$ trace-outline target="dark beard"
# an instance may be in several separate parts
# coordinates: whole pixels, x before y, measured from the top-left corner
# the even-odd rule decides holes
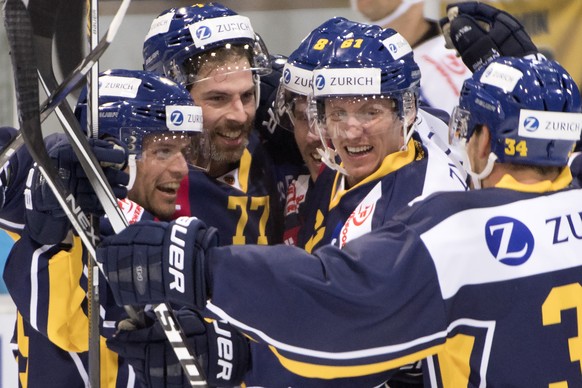
[[[241,144],[241,146],[234,150],[219,150],[213,142],[211,145],[211,158],[213,162],[222,163],[234,163],[239,161],[245,149],[249,143],[249,139],[245,139]]]

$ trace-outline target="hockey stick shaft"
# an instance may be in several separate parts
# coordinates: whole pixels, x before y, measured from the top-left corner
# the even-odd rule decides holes
[[[88,300],[89,330],[89,378],[92,388],[100,387],[100,354],[99,350],[100,344],[99,321],[100,317],[99,310],[99,281],[97,260],[95,255],[90,255],[87,260],[88,274]],[[99,93],[99,63],[97,60],[90,70],[88,77],[88,98],[87,105],[88,109],[87,122],[88,135],[93,138],[98,138],[98,111],[99,101],[98,97]],[[92,50],[96,48],[98,44],[99,34],[99,21],[98,0],[90,0],[89,25],[89,46]],[[95,215],[91,215],[90,220],[95,230],[99,230],[99,219]],[[110,198],[115,199],[111,194]]]

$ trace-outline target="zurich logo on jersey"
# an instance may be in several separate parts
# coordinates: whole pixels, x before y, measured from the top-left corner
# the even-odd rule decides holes
[[[196,37],[201,40],[203,40],[207,39],[211,37],[212,33],[211,29],[207,26],[200,26],[196,31]]]
[[[530,257],[533,251],[534,245],[534,239],[533,235],[526,225],[514,218],[499,216],[491,219],[486,223],[485,230],[485,235],[488,248],[492,255],[500,262],[507,265],[514,266],[520,265],[526,262]]]
[[[291,81],[291,71],[289,69],[285,69],[283,75],[283,80],[285,84],[289,84]]]
[[[318,75],[315,80],[315,85],[318,90],[322,90],[325,86],[326,82],[325,81],[325,77],[322,75]]]
[[[540,123],[538,119],[534,117],[530,116],[526,118],[525,117],[523,124],[524,128],[529,132],[534,132],[539,129],[540,125]]]
[[[172,124],[176,126],[179,126],[183,124],[184,120],[184,116],[182,112],[178,111],[173,111],[171,114],[170,119]]]

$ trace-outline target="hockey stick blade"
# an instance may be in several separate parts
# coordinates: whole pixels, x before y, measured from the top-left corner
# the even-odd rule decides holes
[[[47,99],[41,104],[40,119],[43,123],[46,119],[54,110],[78,85],[86,76],[96,61],[98,61],[109,45],[114,39],[129,6],[131,0],[124,0],[113,19],[106,34],[96,48],[92,50],[82,62],[52,91]],[[4,147],[0,153],[0,168],[4,167],[6,163],[10,158],[24,143],[21,132],[8,144]]]
[[[51,94],[41,107],[41,120],[43,121],[76,87],[87,75],[92,68],[112,42],[122,22],[128,8],[132,0],[123,0],[104,37],[100,40],[98,44],[77,67]]]

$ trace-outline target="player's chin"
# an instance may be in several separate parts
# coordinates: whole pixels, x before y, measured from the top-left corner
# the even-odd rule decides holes
[[[155,214],[158,219],[166,221],[173,219],[173,217],[176,211],[176,201],[158,201],[155,207]]]

